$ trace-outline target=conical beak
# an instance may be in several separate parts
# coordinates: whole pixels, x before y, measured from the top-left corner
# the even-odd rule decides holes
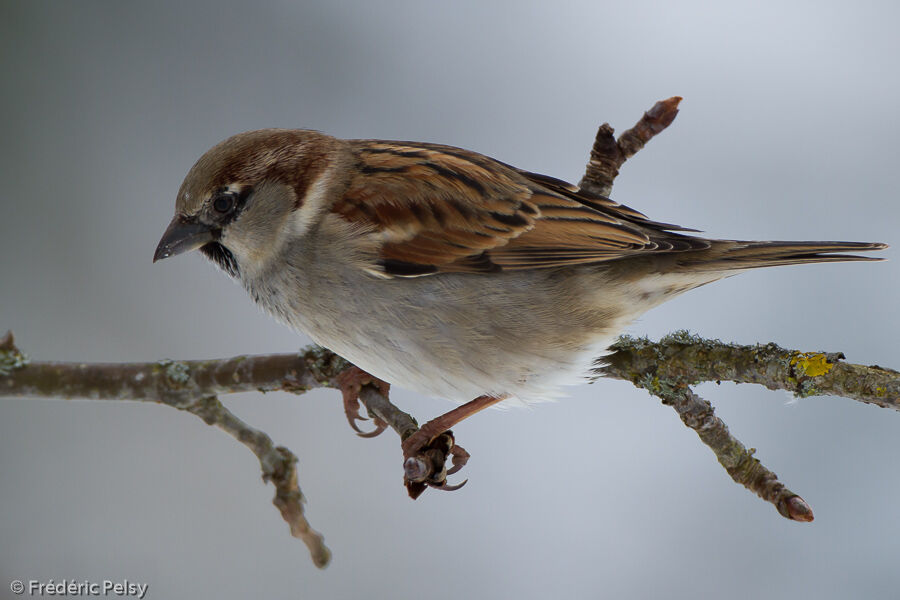
[[[153,262],[196,249],[216,239],[213,229],[209,226],[177,215],[171,222],[162,237],[154,253]]]

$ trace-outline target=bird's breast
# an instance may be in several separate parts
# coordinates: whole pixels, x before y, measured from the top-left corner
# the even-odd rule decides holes
[[[267,312],[375,376],[394,385],[461,403],[484,394],[512,396],[527,403],[551,399],[562,394],[561,386],[582,382],[594,361],[604,352],[625,322],[613,307],[598,305],[597,300],[581,301],[585,294],[576,288],[587,283],[568,275],[539,270],[486,275],[453,273],[406,279],[382,279],[335,260],[320,259],[314,262],[286,261],[257,280],[244,282],[253,297]]]

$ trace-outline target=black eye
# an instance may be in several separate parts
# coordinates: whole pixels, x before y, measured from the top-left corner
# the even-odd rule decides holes
[[[233,194],[229,193],[225,193],[217,196],[213,201],[213,209],[219,213],[225,214],[231,211],[235,204],[235,198]]]

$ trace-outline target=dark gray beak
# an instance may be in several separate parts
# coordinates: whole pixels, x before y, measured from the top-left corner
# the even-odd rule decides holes
[[[207,225],[176,215],[169,225],[162,237],[154,253],[153,262],[196,249],[216,239],[216,236],[211,226]]]

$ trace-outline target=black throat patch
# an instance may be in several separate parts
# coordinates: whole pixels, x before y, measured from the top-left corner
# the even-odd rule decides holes
[[[200,250],[204,255],[230,276],[236,278],[240,275],[236,259],[230,251],[218,242],[210,242],[201,247]]]

